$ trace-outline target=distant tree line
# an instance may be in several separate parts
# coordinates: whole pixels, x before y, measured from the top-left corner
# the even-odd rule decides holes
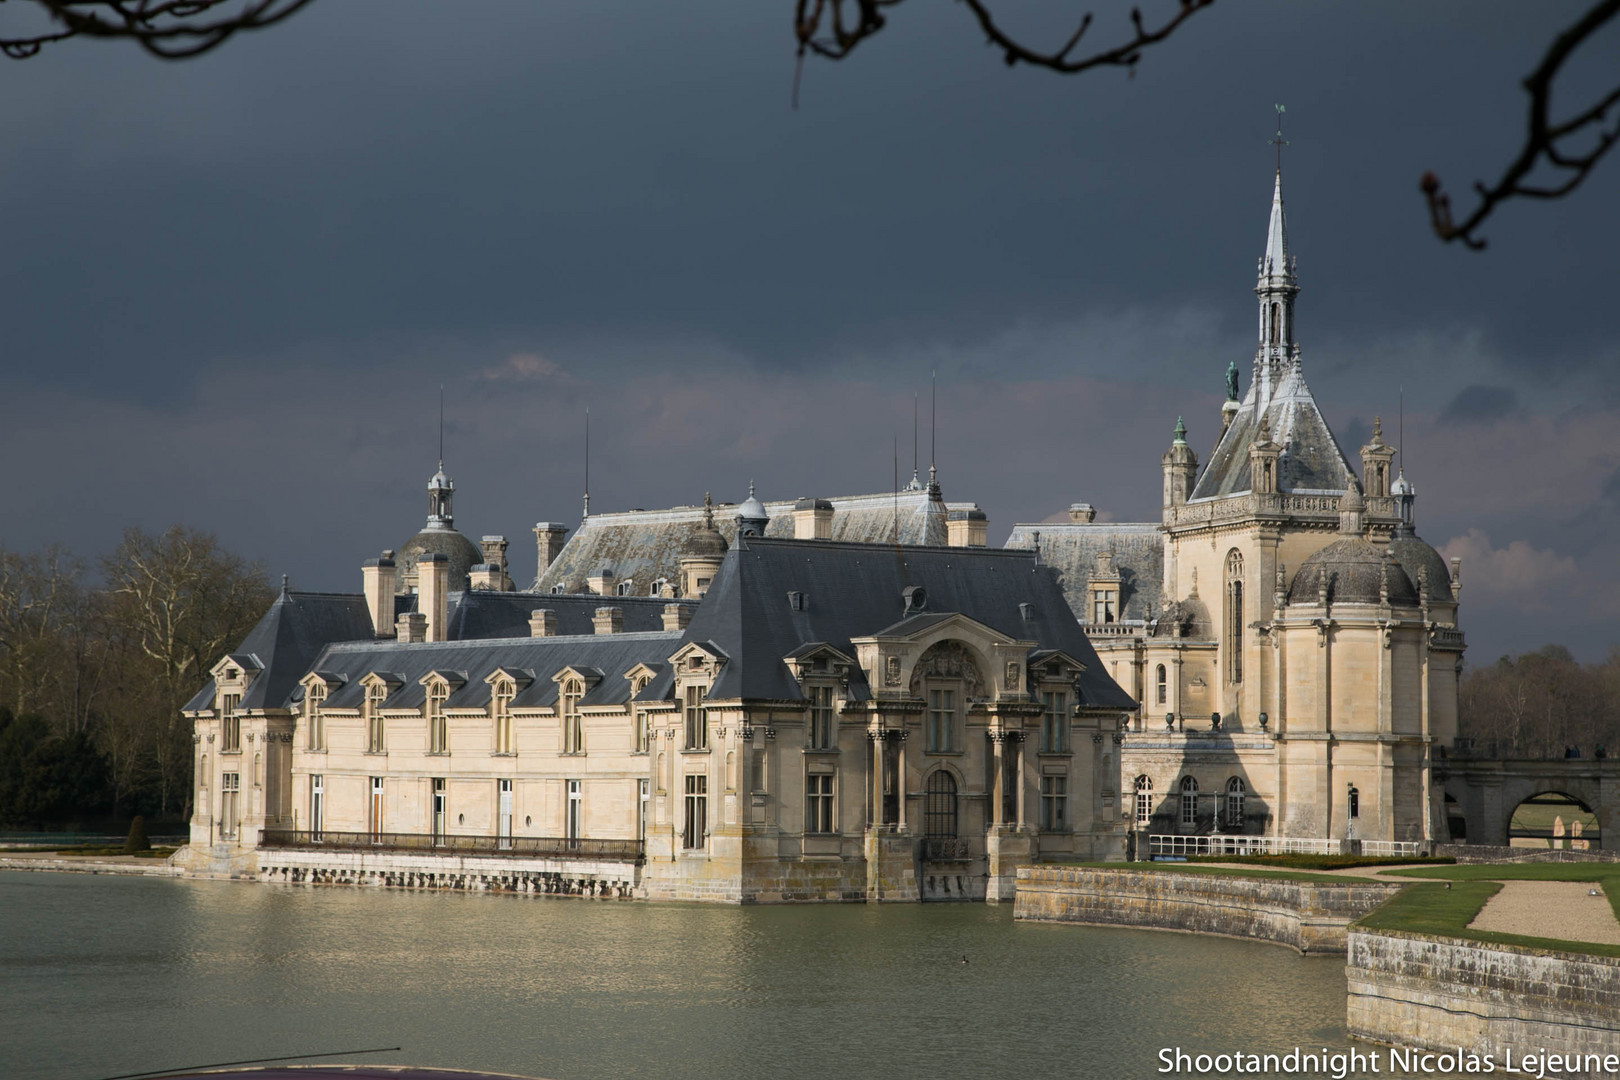
[[[211,534],[176,526],[158,535],[130,527],[115,552],[100,561],[95,581],[86,563],[58,545],[27,555],[0,550],[0,823],[11,825],[60,824],[124,818],[137,814],[171,821],[189,816],[193,758],[190,728],[179,711],[206,681],[208,668],[250,630],[274,597],[263,568],[222,549]]]
[[[1540,649],[1466,671],[1460,689],[1460,734],[1473,740],[1477,752],[1491,756],[1563,757],[1577,751],[1582,758],[1596,755],[1600,748],[1607,754],[1620,753],[1620,649],[1612,650],[1604,661],[1581,665],[1563,645],[1547,645]]]

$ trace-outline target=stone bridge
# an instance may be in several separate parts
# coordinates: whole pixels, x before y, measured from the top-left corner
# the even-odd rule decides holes
[[[1453,754],[1435,761],[1435,778],[1466,822],[1467,841],[1471,844],[1508,845],[1511,820],[1517,807],[1526,799],[1545,793],[1560,793],[1580,802],[1598,818],[1599,838],[1594,846],[1615,847],[1620,839],[1620,760],[1588,758],[1550,759],[1502,757],[1483,757]]]

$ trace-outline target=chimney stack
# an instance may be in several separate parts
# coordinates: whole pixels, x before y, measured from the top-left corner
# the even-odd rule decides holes
[[[690,605],[672,603],[664,605],[662,613],[663,630],[667,632],[684,630],[690,622],[693,609]]]
[[[569,530],[567,526],[548,522],[539,522],[533,527],[537,543],[538,562],[537,579],[541,577],[562,551],[565,544],[565,538]]]
[[[603,567],[588,577],[587,586],[591,593],[604,596],[613,595],[617,579],[614,570],[609,567]]]
[[[426,642],[439,642],[447,640],[449,560],[446,555],[429,553],[421,556],[417,563],[418,581],[418,609],[426,618]]]
[[[407,612],[399,615],[396,621],[396,636],[401,643],[420,643],[426,640],[427,619],[425,615],[419,612]]]
[[[950,510],[947,517],[947,544],[953,547],[985,547],[987,543],[987,514],[976,506],[969,509]]]
[[[621,633],[623,629],[623,609],[619,607],[600,607],[595,610],[593,621],[594,632],[599,635]]]
[[[385,550],[378,559],[368,560],[362,564],[363,592],[376,638],[386,638],[395,636],[394,613],[394,598],[396,587],[396,570],[392,550]]]
[[[545,609],[537,609],[532,612],[529,621],[529,628],[531,637],[548,637],[557,635],[557,616],[553,610]]]
[[[793,513],[795,539],[810,539],[827,540],[832,538],[833,505],[826,499],[801,498],[796,502]]]

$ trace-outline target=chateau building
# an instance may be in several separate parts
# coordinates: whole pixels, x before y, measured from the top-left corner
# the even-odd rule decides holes
[[[475,884],[534,890],[717,901],[1010,899],[1015,865],[1038,858],[1119,858],[1125,845],[1118,784],[1120,739],[1134,703],[1104,672],[1051,571],[1029,553],[985,548],[982,511],[946,506],[935,483],[895,496],[802,500],[770,507],[751,497],[722,520],[712,508],[590,517],[565,545],[556,526],[541,524],[539,590],[513,591],[501,537],[486,538],[481,552],[452,528],[451,484],[441,469],[431,482],[428,526],[401,549],[366,563],[358,596],[284,592],[185,710],[196,727],[196,793],[188,860],[193,872],[248,874],[276,880],[365,881],[435,887]]]
[[[1181,422],[1163,459],[1162,518],[1150,524],[1097,523],[1091,506],[1076,503],[1067,524],[1017,525],[1007,546],[1039,550],[1044,563],[1060,568],[1062,585],[1106,669],[1140,704],[1121,758],[1132,828],[1151,835],[1232,833],[1326,842],[1416,843],[1447,839],[1444,795],[1432,781],[1434,757],[1454,740],[1464,637],[1458,627],[1459,562],[1448,563],[1415,532],[1415,495],[1377,421],[1354,469],[1328,427],[1307,385],[1295,330],[1296,264],[1289,251],[1279,171],[1275,183],[1265,252],[1258,267],[1258,342],[1250,384],[1241,398],[1234,363],[1214,448],[1202,469]]]

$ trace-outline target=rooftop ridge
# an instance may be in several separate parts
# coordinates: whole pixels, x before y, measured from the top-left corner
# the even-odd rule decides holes
[[[401,642],[394,639],[377,639],[370,641],[350,641],[333,643],[325,648],[327,653],[351,653],[385,649],[486,649],[502,645],[563,643],[568,644],[663,640],[680,641],[683,636],[683,631],[636,631],[608,634],[556,635],[539,637],[525,636],[502,638],[480,638],[464,640],[432,642]]]

